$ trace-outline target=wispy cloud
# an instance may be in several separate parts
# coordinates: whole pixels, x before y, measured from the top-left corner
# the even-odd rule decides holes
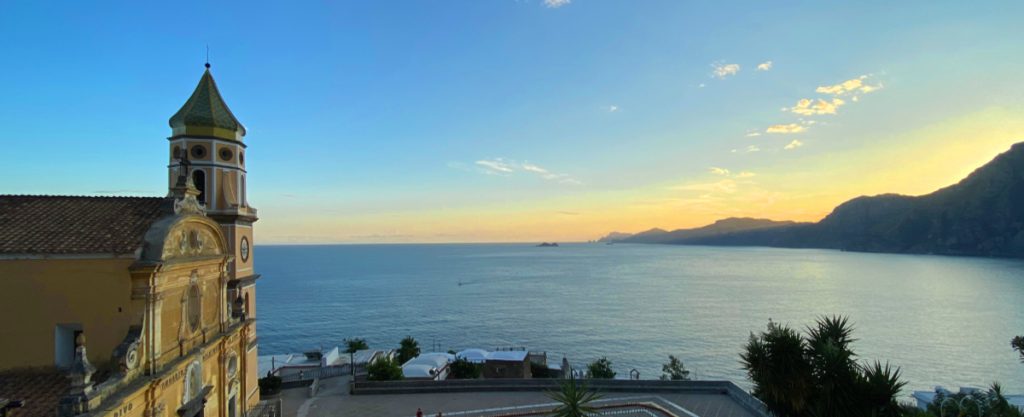
[[[770,60],[761,63],[757,65],[757,71],[768,71],[772,69],[773,65],[772,61]]]
[[[761,136],[761,132],[754,130],[750,131],[749,131],[744,135],[747,137],[754,137]]]
[[[613,113],[619,111],[619,106],[615,105],[610,105],[605,108],[609,113]]]
[[[748,171],[741,171],[737,173],[733,173],[728,169],[717,167],[710,167],[709,170],[710,173],[720,176],[736,178],[748,178],[756,176],[756,174],[752,172]]]
[[[740,65],[735,63],[727,64],[723,62],[716,62],[711,64],[713,69],[712,76],[719,79],[724,79],[730,76],[736,75],[741,69]]]
[[[807,116],[829,114],[835,115],[838,108],[846,103],[845,101],[839,98],[832,98],[831,100],[815,99],[817,100],[807,99],[800,99],[795,106],[786,109],[794,113]]]
[[[796,149],[803,146],[805,144],[804,143],[798,140],[794,139],[788,144],[783,148],[786,150],[791,150]]]
[[[794,106],[781,108],[782,111],[790,112],[802,116],[836,115],[840,107],[849,104],[845,97],[851,102],[859,102],[859,95],[868,94],[884,88],[881,83],[869,84],[872,75],[862,75],[833,85],[817,86],[815,92],[829,96],[824,98],[808,98],[800,99]],[[776,134],[791,134],[804,132],[811,126],[817,123],[817,120],[800,118],[799,123],[778,124],[772,125],[765,129],[765,133]],[[770,61],[765,62],[770,69]],[[747,136],[753,136],[749,131]]]
[[[755,152],[759,152],[761,149],[756,145],[748,145],[745,149],[746,152],[750,153]]]
[[[805,131],[806,129],[803,125],[795,123],[788,124],[778,124],[770,126],[766,129],[766,133],[775,134],[790,134],[799,133]]]
[[[867,94],[881,89],[884,86],[880,83],[872,85],[867,84],[866,80],[871,76],[867,75],[863,75],[833,85],[821,86],[817,87],[815,91],[819,93],[837,96],[841,96],[853,93],[856,94]]]
[[[523,161],[518,161],[502,158],[494,158],[475,161],[476,166],[484,173],[490,175],[509,176],[520,172],[534,175],[545,180],[556,182],[562,184],[577,185],[582,184],[582,182],[566,174],[553,172],[548,169],[532,163]]]
[[[712,174],[725,176],[729,176],[731,172],[727,169],[718,167],[710,167],[709,170]]]
[[[490,160],[479,160],[474,163],[482,167],[487,171],[494,173],[509,173],[514,172],[513,164],[512,166],[500,158],[496,159]]]
[[[571,0],[543,0],[544,7],[545,6],[549,8],[558,8],[567,5],[571,3]]]

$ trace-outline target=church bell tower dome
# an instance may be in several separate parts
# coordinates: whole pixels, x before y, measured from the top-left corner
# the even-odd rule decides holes
[[[202,206],[206,216],[218,222],[227,240],[229,250],[234,256],[227,266],[227,279],[237,284],[232,287],[232,300],[238,297],[251,299],[255,296],[249,289],[246,278],[255,276],[253,266],[253,223],[257,221],[257,210],[247,201],[247,176],[246,161],[247,145],[241,140],[247,131],[229,109],[219,92],[208,63],[197,86],[185,103],[168,121],[172,131],[169,141],[168,166],[168,180],[170,195],[182,194],[182,177],[194,186],[195,201]],[[250,309],[246,314],[250,318],[255,313]]]
[[[221,96],[211,73],[209,64],[206,64],[206,69],[193,93],[183,106],[169,119],[169,124],[172,129],[172,136],[210,137],[236,141],[240,141],[246,133],[244,126],[237,120],[228,107]]]

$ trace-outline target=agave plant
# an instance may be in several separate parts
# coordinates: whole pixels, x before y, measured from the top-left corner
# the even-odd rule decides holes
[[[560,389],[549,393],[548,396],[553,400],[559,404],[553,411],[552,416],[557,417],[585,417],[590,415],[596,413],[596,409],[590,405],[596,400],[600,399],[600,395],[592,390],[589,390],[583,382],[578,382],[574,377],[570,377],[570,379],[566,380],[560,385]]]

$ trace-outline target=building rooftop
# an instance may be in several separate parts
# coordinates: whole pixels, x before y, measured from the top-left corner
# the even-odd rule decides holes
[[[44,369],[13,369],[0,372],[0,397],[10,400],[20,400],[24,402],[24,406],[10,411],[9,417],[54,415],[57,406],[61,397],[69,393],[70,389],[70,381],[66,375],[55,368],[46,368]]]
[[[169,214],[166,208],[170,207],[168,199],[156,197],[99,197],[77,196],[21,195],[0,195],[0,254],[44,255],[49,254],[131,254],[141,247],[145,234],[156,220]]]
[[[465,349],[456,353],[456,356],[458,359],[462,359],[472,363],[482,363],[486,361],[489,353],[488,351],[481,349],[473,348]]]
[[[513,361],[520,362],[525,360],[528,354],[528,351],[497,351],[488,353],[486,359],[490,361]]]
[[[301,406],[306,417],[330,416],[335,417],[363,416],[394,417],[406,417],[415,415],[417,409],[422,409],[424,416],[433,416],[440,412],[445,416],[480,417],[545,416],[556,406],[548,395],[548,389],[474,392],[437,392],[353,395],[349,392],[348,377],[322,379],[319,390],[313,398],[309,398],[309,390],[304,388],[284,390],[282,395],[284,415],[295,415]],[[736,394],[728,394],[713,390],[680,390],[673,392],[658,390],[647,391],[641,386],[632,391],[622,392],[601,389],[602,398],[593,405],[602,407],[596,415],[611,416],[678,417],[768,417],[765,412],[744,404],[747,394],[736,388]]]

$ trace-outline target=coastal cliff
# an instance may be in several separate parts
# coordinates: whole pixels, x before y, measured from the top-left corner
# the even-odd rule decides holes
[[[827,216],[817,223],[793,223],[774,226],[686,236],[658,241],[647,239],[631,240],[635,243],[648,243],[825,248],[855,251],[1013,257],[1024,257],[1024,143],[1018,143],[956,184],[923,196],[909,196],[893,194],[857,197],[838,206]],[[630,237],[616,242],[631,242]]]

